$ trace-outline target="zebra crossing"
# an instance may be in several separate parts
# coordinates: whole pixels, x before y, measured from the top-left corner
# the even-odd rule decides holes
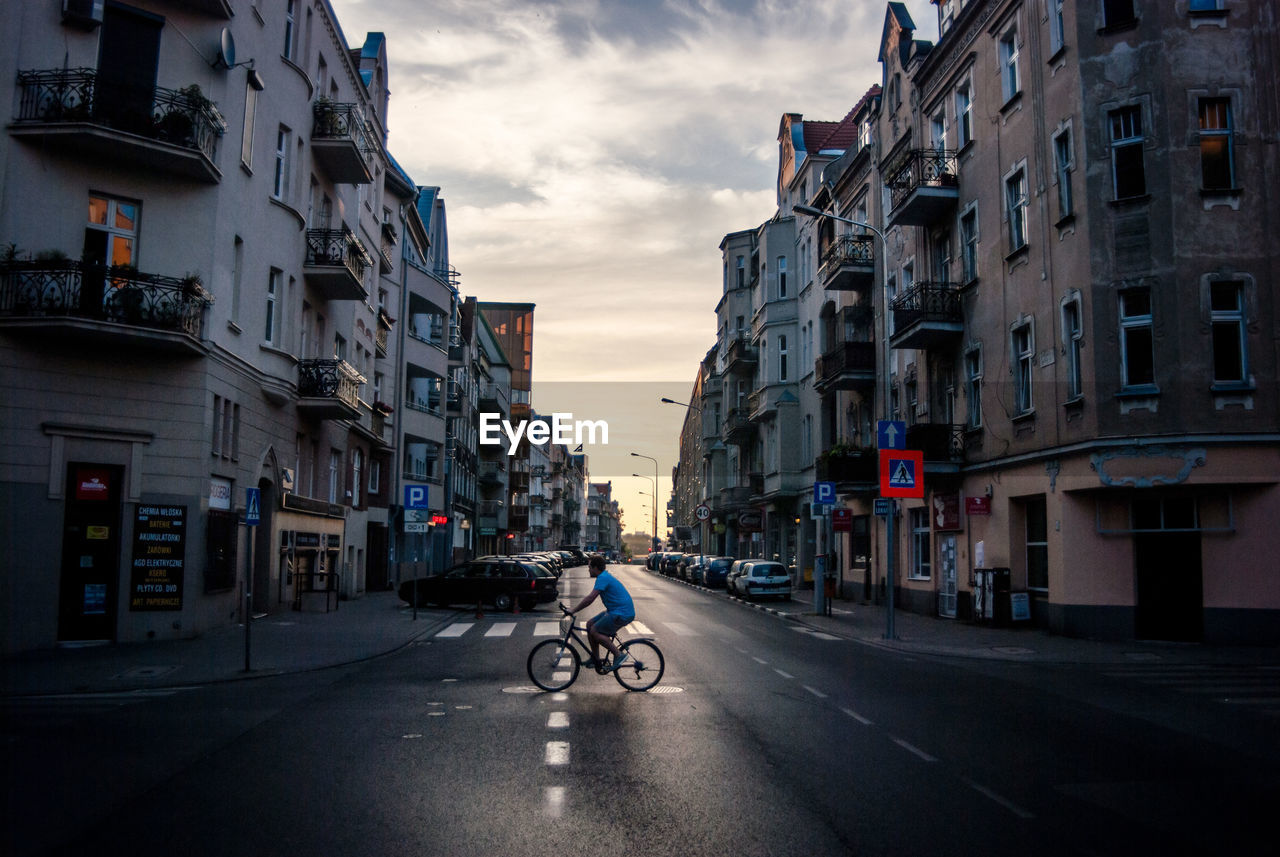
[[[502,639],[520,636],[533,638],[540,637],[555,637],[560,635],[559,621],[527,620],[523,621],[467,621],[451,623],[433,635],[433,639],[455,639],[463,637],[493,639]],[[619,637],[623,639],[639,636],[654,636],[655,632],[650,626],[638,621],[633,621],[621,630]],[[681,623],[660,623],[673,633],[682,636],[698,636],[698,631]]]
[[[1207,698],[1220,703],[1249,709],[1266,715],[1280,717],[1280,665],[1174,664],[1147,664],[1115,666],[1105,672],[1107,676],[1201,698]]]

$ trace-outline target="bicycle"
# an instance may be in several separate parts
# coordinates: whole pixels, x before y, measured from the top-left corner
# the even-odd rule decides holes
[[[553,692],[565,690],[576,681],[584,659],[578,648],[589,654],[591,646],[578,632],[587,630],[584,625],[575,626],[572,613],[560,602],[563,615],[560,621],[560,638],[541,641],[533,647],[526,662],[529,678],[542,690]],[[630,654],[630,660],[615,670],[611,670],[602,662],[597,664],[596,671],[600,675],[606,675],[611,671],[620,685],[629,691],[640,692],[647,691],[659,682],[664,672],[665,664],[662,652],[651,638],[638,637],[618,644],[619,651]]]

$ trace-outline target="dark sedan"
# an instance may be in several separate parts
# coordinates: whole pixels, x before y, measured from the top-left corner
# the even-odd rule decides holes
[[[512,609],[517,604],[523,609],[530,609],[538,604],[555,601],[558,596],[556,577],[537,563],[502,557],[485,557],[463,563],[437,575],[406,581],[398,588],[401,599],[416,606],[437,605],[464,605],[487,604],[500,611]]]

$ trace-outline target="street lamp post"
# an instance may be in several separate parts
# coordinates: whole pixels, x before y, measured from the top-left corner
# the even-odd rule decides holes
[[[656,480],[650,477],[636,473],[632,473],[633,477],[643,478],[653,483],[653,489],[650,495],[652,505],[651,510],[656,532],[656,517],[657,513],[656,498]],[[651,545],[651,550],[655,549]],[[640,493],[644,493],[642,490]]]
[[[870,224],[826,212],[813,206],[793,204],[792,209],[795,213],[817,218],[825,217],[865,229],[875,234],[880,241],[882,249],[881,262],[881,288],[884,305],[884,317],[881,353],[882,411],[886,419],[890,418],[889,407],[889,300],[887,281],[887,270],[888,254],[887,241],[882,231]],[[886,519],[886,592],[887,602],[886,639],[895,639],[894,608],[894,520],[896,513],[896,501],[890,499],[890,511]]]
[[[659,546],[657,534],[657,511],[656,494],[659,481],[658,462],[656,458],[634,452],[630,452],[630,456],[644,458],[653,462],[655,467],[654,486],[654,503],[653,526],[653,549],[656,550]]]

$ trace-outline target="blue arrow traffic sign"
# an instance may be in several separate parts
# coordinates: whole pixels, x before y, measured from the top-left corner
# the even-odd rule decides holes
[[[877,426],[877,440],[878,448],[882,450],[902,450],[906,448],[906,426],[904,421],[894,420],[879,420]]]

